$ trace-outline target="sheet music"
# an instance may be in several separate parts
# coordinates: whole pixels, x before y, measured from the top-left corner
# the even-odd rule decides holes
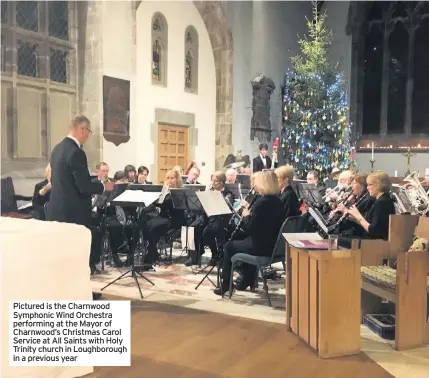
[[[133,191],[135,190],[127,190],[113,200],[112,201],[113,203],[118,202],[126,202],[138,204],[143,204],[147,207],[149,206],[159,199],[161,193],[148,192],[144,192],[139,190]]]
[[[310,215],[315,219],[321,229],[327,234],[328,234],[328,229],[327,227],[324,223],[319,217],[315,211],[311,206],[309,209],[309,211]]]
[[[206,191],[202,192],[195,192],[198,198],[208,217],[212,216],[232,214],[232,212],[226,202],[221,192],[217,191]]]
[[[23,210],[29,208],[33,206],[32,202],[27,202],[29,203],[26,203],[22,205],[17,209],[19,210]]]

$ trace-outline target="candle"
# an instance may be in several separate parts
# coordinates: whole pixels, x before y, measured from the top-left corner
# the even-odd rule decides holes
[[[372,142],[372,153],[371,160],[374,160],[374,142]]]
[[[398,172],[399,171],[395,170],[395,177],[398,177]]]

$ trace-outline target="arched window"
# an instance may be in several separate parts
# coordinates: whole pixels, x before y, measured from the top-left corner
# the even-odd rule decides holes
[[[185,68],[184,77],[185,91],[193,93],[197,93],[198,91],[198,35],[195,28],[192,26],[188,26],[185,31],[185,49],[184,53],[185,61]]]
[[[353,120],[357,128],[358,136],[385,137],[415,137],[429,134],[429,2],[366,2],[362,18],[353,31],[353,64],[356,68],[352,74],[352,90],[355,94],[350,105],[355,108]]]
[[[152,83],[167,86],[167,62],[168,40],[168,26],[165,17],[160,13],[158,12],[153,15],[152,20],[152,53],[151,51],[152,59],[152,65],[151,69]]]

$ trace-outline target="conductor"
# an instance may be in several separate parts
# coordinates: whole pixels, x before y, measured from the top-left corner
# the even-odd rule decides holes
[[[91,194],[102,194],[104,190],[104,186],[99,180],[91,181],[86,155],[82,148],[91,133],[90,122],[84,115],[74,117],[71,121],[69,128],[69,134],[58,144],[52,150],[50,163],[51,167],[51,180],[52,186],[50,198],[47,208],[47,220],[69,223],[73,223],[84,226],[90,229],[92,234],[92,240],[90,260],[91,273],[95,273],[95,266],[100,247],[97,242],[95,227],[91,227],[92,220],[91,213]]]

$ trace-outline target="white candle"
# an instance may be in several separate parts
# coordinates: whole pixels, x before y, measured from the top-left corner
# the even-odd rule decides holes
[[[399,171],[395,170],[395,177],[398,177],[398,172]]]
[[[374,142],[372,142],[372,153],[371,160],[374,160]]]

